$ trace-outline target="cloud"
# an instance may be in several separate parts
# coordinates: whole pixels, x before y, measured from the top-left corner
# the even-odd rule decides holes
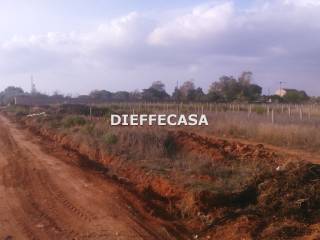
[[[182,16],[179,16],[172,21],[166,23],[154,29],[150,35],[148,40],[150,44],[157,45],[176,45],[181,43],[181,41],[199,41],[210,38],[214,38],[216,34],[218,34],[227,29],[229,23],[233,14],[234,10],[233,4],[230,2],[219,4],[207,4],[198,6],[193,9],[191,13],[188,13]]]
[[[292,5],[302,7],[307,7],[320,6],[320,1],[318,0],[283,0],[283,3],[287,5]]]
[[[64,87],[75,86],[78,92],[88,92],[88,87],[120,89],[129,86],[136,88],[146,87],[154,80],[163,80],[172,88],[178,80],[182,81],[194,77],[201,86],[207,86],[222,74],[236,74],[243,70],[253,70],[256,77],[256,81],[267,88],[276,88],[278,80],[285,80],[292,87],[304,87],[313,94],[320,94],[312,85],[318,84],[320,53],[320,0],[267,0],[258,2],[247,8],[239,8],[233,1],[224,1],[201,4],[189,10],[182,10],[173,16],[163,19],[164,12],[157,15],[135,12],[101,23],[91,30],[67,32],[52,32],[27,36],[16,36],[0,44],[0,73],[11,79],[26,72],[38,74],[43,79],[59,78],[56,84],[43,80],[42,86],[48,90],[61,86],[62,91]]]

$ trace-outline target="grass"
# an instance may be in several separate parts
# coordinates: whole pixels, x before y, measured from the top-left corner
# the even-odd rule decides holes
[[[86,119],[82,118],[84,117],[79,116],[75,116],[71,115],[72,116],[66,116],[62,121],[62,125],[66,128],[70,128],[76,126],[82,126],[86,124],[87,123]]]
[[[272,227],[273,221],[278,223],[288,218],[297,221],[297,229],[305,223],[318,222],[320,214],[318,207],[320,203],[320,169],[318,165],[295,163],[284,165],[278,172],[271,158],[255,159],[253,154],[243,159],[248,150],[234,150],[226,151],[234,146],[227,141],[210,142],[200,136],[196,140],[188,135],[179,135],[186,141],[182,141],[177,134],[172,134],[176,128],[150,127],[110,127],[104,119],[96,118],[89,119],[85,116],[65,113],[61,114],[52,111],[47,118],[25,118],[28,123],[38,127],[46,127],[51,128],[58,133],[68,135],[75,146],[83,145],[85,149],[93,152],[92,158],[96,157],[96,150],[103,151],[109,155],[119,157],[125,166],[133,166],[143,169],[148,178],[153,175],[159,176],[182,188],[185,195],[178,195],[170,201],[168,208],[170,213],[186,221],[202,216],[210,216],[214,221],[235,212],[245,215],[247,211],[252,213],[251,217],[262,222],[265,228]],[[320,145],[320,134],[317,130],[318,122],[294,122],[286,123],[285,119],[278,119],[277,124],[271,124],[264,116],[262,110],[257,110],[249,119],[246,113],[236,112],[221,112],[210,115],[210,126],[205,128],[184,128],[179,130],[202,132],[221,136],[237,137],[294,148],[305,148],[309,150],[316,150]],[[284,233],[284,239],[291,234],[291,230],[296,232],[295,227]],[[215,153],[224,155],[222,160],[215,160]],[[149,181],[146,186],[158,194],[157,189],[152,189]],[[156,180],[155,186],[161,189],[161,182]],[[187,148],[183,148],[182,144],[189,144]],[[252,149],[259,151],[259,147]],[[233,156],[228,157],[231,151]]]
[[[240,113],[221,113],[210,116],[209,122],[210,126],[207,128],[201,128],[196,130],[218,136],[240,138],[283,147],[294,149],[302,149],[307,151],[319,153],[320,151],[320,132],[318,131],[320,122],[315,121],[305,122],[293,121],[286,123],[285,119],[278,118],[278,122],[273,124],[263,116],[256,114],[248,119],[246,114]]]
[[[103,137],[104,142],[109,145],[113,145],[117,143],[118,139],[118,137],[114,134],[110,133],[106,133]]]

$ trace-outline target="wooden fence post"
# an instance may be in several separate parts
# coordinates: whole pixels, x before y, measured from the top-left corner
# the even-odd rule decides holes
[[[288,109],[289,118],[291,118],[291,106],[289,106]]]
[[[311,120],[311,107],[309,107],[308,112],[308,120]]]
[[[250,103],[248,110],[248,119],[250,117],[252,112],[252,107]]]

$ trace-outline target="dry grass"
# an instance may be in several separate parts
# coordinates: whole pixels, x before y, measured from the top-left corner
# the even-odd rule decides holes
[[[29,123],[36,127],[50,128],[56,132],[68,135],[77,143],[84,143],[94,150],[99,150],[120,157],[124,163],[132,163],[149,174],[160,176],[183,189],[184,194],[177,196],[173,201],[163,201],[169,213],[187,222],[196,219],[201,219],[204,229],[209,226],[213,228],[221,224],[225,224],[242,216],[247,216],[259,223],[255,228],[250,229],[253,239],[275,239],[279,236],[284,239],[305,234],[307,224],[318,223],[320,215],[319,207],[320,201],[320,170],[319,165],[304,163],[292,163],[282,166],[280,170],[276,170],[276,164],[269,155],[255,155],[255,152],[265,153],[263,147],[254,146],[253,149],[247,146],[239,146],[226,141],[212,141],[197,135],[195,137],[189,133],[180,134],[173,134],[169,129],[160,127],[111,127],[102,119],[95,119],[91,120],[82,116],[52,113],[46,118],[41,118],[28,119]],[[193,129],[217,135],[223,135],[245,138],[293,148],[306,148],[313,151],[320,146],[320,135],[317,131],[317,122],[301,123],[293,122],[286,124],[280,121],[275,125],[265,120],[259,115],[253,115],[249,120],[244,113],[227,113],[210,114],[210,126],[206,128]],[[150,187],[146,189],[152,193],[158,191]],[[224,158],[217,161],[214,153]],[[292,223],[288,224],[287,219],[292,219]],[[184,148],[183,143],[189,146]],[[161,197],[166,200],[165,194]]]
[[[218,136],[227,137],[243,138],[244,139],[266,143],[277,146],[281,146],[296,149],[301,149],[313,152],[320,152],[320,132],[318,131],[320,122],[314,121],[306,122],[292,121],[288,123],[279,117],[278,122],[274,124],[262,117],[255,115],[248,119],[246,115],[241,113],[222,113],[220,114],[215,114],[210,116],[209,127],[207,128],[201,128],[198,130]]]

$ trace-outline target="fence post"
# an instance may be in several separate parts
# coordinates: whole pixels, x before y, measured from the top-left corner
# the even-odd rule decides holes
[[[252,109],[252,107],[250,103],[248,110],[248,119],[251,115]]]
[[[273,125],[274,123],[274,109],[272,107],[271,114],[271,119]]]
[[[310,121],[311,117],[311,107],[309,107],[308,112],[308,118]]]
[[[289,106],[288,109],[289,118],[291,118],[291,106]]]

